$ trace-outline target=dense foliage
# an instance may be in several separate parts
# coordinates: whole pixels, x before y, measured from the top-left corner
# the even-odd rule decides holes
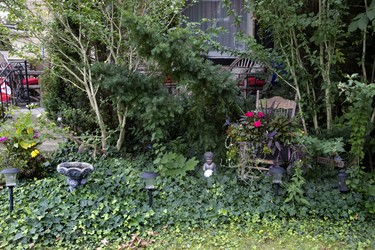
[[[43,165],[48,165],[48,157],[39,151],[39,147],[43,141],[51,137],[52,130],[56,127],[54,123],[50,123],[46,117],[45,113],[41,113],[38,118],[33,115],[31,110],[25,112],[21,112],[16,109],[8,113],[13,114],[12,118],[0,124],[0,144],[1,148],[0,161],[1,165],[0,169],[7,168],[19,168],[21,171],[21,176],[30,178],[37,177],[44,177]],[[30,103],[30,110],[32,107]]]
[[[204,40],[205,35],[201,31],[194,29],[189,26],[185,27],[177,27],[161,33],[162,27],[154,23],[150,24],[147,19],[138,18],[130,13],[126,19],[126,23],[130,30],[132,41],[136,44],[140,44],[139,49],[139,53],[149,59],[157,62],[161,69],[166,69],[167,71],[176,82],[179,93],[175,98],[179,99],[183,112],[176,119],[173,128],[182,139],[190,144],[189,146],[195,154],[201,150],[210,150],[223,153],[222,141],[224,140],[224,130],[223,125],[227,117],[239,112],[237,91],[233,83],[228,72],[222,72],[218,66],[201,56],[207,49]]]
[[[267,124],[263,113],[256,111],[248,113],[227,131],[236,143],[244,139],[251,141],[264,140],[262,150],[271,153],[281,149],[280,141],[289,142],[295,140],[308,151],[330,156],[346,150],[351,153],[347,163],[351,192],[342,195],[337,188],[337,171],[330,167],[315,166],[313,157],[307,159],[308,168],[302,168],[301,162],[285,175],[279,196],[273,195],[271,180],[268,175],[259,174],[259,180],[251,182],[239,181],[232,169],[224,169],[218,163],[223,157],[226,126],[229,118],[237,118],[241,109],[235,86],[229,75],[201,55],[207,54],[210,37],[190,24],[174,26],[182,22],[177,15],[184,6],[184,1],[163,7],[163,1],[130,1],[120,2],[67,0],[63,1],[44,1],[54,17],[46,37],[46,44],[53,66],[42,79],[46,87],[45,104],[52,116],[63,115],[63,123],[76,132],[89,134],[89,140],[101,140],[107,157],[93,159],[87,155],[76,155],[77,147],[65,148],[52,159],[51,167],[39,168],[38,173],[54,172],[54,166],[63,161],[89,161],[96,168],[86,185],[70,194],[64,177],[56,175],[40,180],[24,180],[15,189],[15,210],[10,215],[7,211],[7,189],[0,190],[0,248],[10,249],[33,248],[80,248],[84,245],[89,247],[126,248],[127,242],[137,241],[138,237],[156,239],[156,231],[179,236],[181,231],[192,232],[221,230],[253,235],[266,241],[282,234],[305,236],[308,232],[315,237],[329,241],[342,241],[346,248],[374,248],[374,211],[374,173],[372,164],[374,111],[371,103],[375,95],[373,85],[368,85],[366,74],[368,59],[366,55],[368,29],[374,29],[374,1],[351,22],[347,6],[351,6],[351,1],[315,1],[318,8],[310,8],[308,1],[297,0],[291,1],[247,1],[256,19],[262,23],[260,32],[271,33],[276,46],[272,52],[252,43],[251,51],[234,53],[278,64],[280,81],[296,92],[299,100],[299,116],[307,133],[309,125],[319,134],[325,126],[333,139],[319,140],[312,136],[296,137],[297,127],[288,119],[271,120]],[[8,132],[0,140],[6,144],[11,135],[14,139],[8,149],[21,145],[8,156],[20,161],[37,155],[34,129],[30,117],[25,116],[25,125],[15,124],[2,131]],[[358,81],[353,77],[346,83],[338,83],[343,77],[345,59],[352,58],[342,53],[349,42],[356,44],[362,43],[364,50],[359,54],[363,81]],[[139,177],[142,170],[151,169],[158,170],[159,176],[152,209],[148,207],[146,193]],[[218,171],[208,179],[204,178],[196,158],[211,149],[217,157]],[[143,154],[144,158],[132,161],[110,157],[114,146],[129,159],[133,158],[126,153]],[[176,84],[176,91],[172,96],[162,85],[167,74]],[[6,0],[8,5],[18,5],[18,19],[23,17],[22,7],[13,0]],[[35,32],[44,30],[42,23],[37,22],[28,29]],[[370,173],[364,171],[362,160],[368,160]],[[361,39],[346,39],[352,32]],[[238,158],[238,143],[231,153]],[[94,147],[87,150],[95,156]],[[282,88],[292,96],[290,88]]]
[[[46,93],[44,103],[51,116],[63,116],[65,125],[79,133],[85,132],[105,137],[107,149],[116,146],[119,151],[140,152],[139,142],[149,141],[166,144],[169,148],[179,144],[179,148],[173,150],[191,156],[202,153],[206,150],[216,151],[218,155],[224,155],[223,143],[224,135],[222,126],[227,116],[238,112],[237,101],[237,91],[228,73],[220,72],[220,68],[202,57],[202,52],[206,51],[205,34],[190,25],[182,27],[164,27],[169,20],[154,22],[162,17],[153,12],[160,7],[157,3],[135,3],[127,5],[112,5],[114,16],[111,20],[118,25],[120,36],[114,35],[117,42],[123,42],[116,47],[105,38],[109,33],[102,36],[94,35],[95,31],[83,29],[87,23],[98,22],[97,17],[106,13],[100,7],[87,4],[84,19],[78,19],[82,26],[72,24],[79,14],[71,10],[62,24],[59,18],[50,27],[48,45],[53,63],[57,64],[52,71],[47,71],[44,80]],[[72,46],[64,46],[57,42],[61,38],[61,32],[70,32],[63,28],[69,25],[73,34],[85,32],[90,35],[81,36],[85,42],[90,43],[97,51],[95,58],[90,58],[90,63],[82,63],[84,56],[79,53],[79,49]],[[173,80],[173,84],[177,84],[176,95],[168,95],[163,83],[168,74]],[[88,98],[86,93],[74,90],[83,88],[82,79],[89,79],[95,94]],[[182,6],[170,6],[172,23],[176,24],[178,10]],[[86,66],[88,73],[79,80],[73,78],[82,73],[81,68]],[[48,6],[57,14],[61,11],[60,4]],[[112,50],[122,54],[112,59]],[[142,15],[138,15],[140,9],[148,10]],[[95,99],[98,109],[91,108]],[[103,48],[108,48],[108,55]],[[100,125],[99,118],[105,125]],[[99,25],[109,25],[104,22]]]
[[[67,83],[56,75],[67,75],[63,73],[59,73],[55,71],[63,71],[58,69],[54,69],[55,72],[46,71],[42,78],[42,82],[44,90],[43,97],[43,105],[50,119],[56,121],[58,117],[62,117],[64,126],[68,126],[73,131],[79,134],[90,131],[95,132],[96,126],[96,122],[88,105],[85,95],[82,91],[78,91],[75,87]]]
[[[153,192],[154,200],[152,209],[148,207],[147,196],[140,178],[142,161],[131,162],[113,158],[111,159],[99,159],[93,162],[95,170],[89,177],[86,185],[70,194],[64,176],[58,174],[54,177],[22,183],[14,189],[15,207],[13,213],[8,213],[7,192],[5,188],[0,191],[0,244],[2,249],[16,249],[24,247],[81,249],[83,245],[93,248],[107,246],[109,248],[126,243],[135,235],[145,238],[151,237],[150,232],[164,232],[169,229],[176,233],[188,230],[205,230],[239,228],[264,239],[264,232],[271,238],[279,234],[292,234],[303,235],[309,232],[323,239],[341,241],[350,248],[360,247],[374,247],[375,242],[369,236],[374,234],[374,218],[364,210],[364,199],[359,193],[340,194],[337,188],[335,171],[320,170],[314,173],[305,187],[307,199],[311,205],[306,205],[284,202],[285,191],[278,197],[274,196],[271,187],[271,180],[265,177],[253,185],[238,182],[233,172],[220,168],[208,183],[201,171],[192,172],[184,178],[157,178],[157,189]],[[299,220],[309,220],[310,224],[298,224]],[[76,156],[76,160],[88,158]]]

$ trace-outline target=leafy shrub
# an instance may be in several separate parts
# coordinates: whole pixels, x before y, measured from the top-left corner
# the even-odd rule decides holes
[[[160,76],[151,77],[139,72],[130,71],[128,66],[124,66],[103,64],[96,64],[93,70],[100,83],[100,87],[112,94],[107,98],[111,100],[112,105],[117,105],[116,109],[126,110],[125,114],[126,118],[126,125],[125,129],[128,131],[125,146],[129,149],[133,148],[133,143],[145,140],[156,142],[164,142],[174,138],[173,131],[169,128],[175,125],[175,118],[182,110],[177,98],[169,94],[162,85],[162,80]]]
[[[78,133],[85,131],[95,131],[97,124],[90,108],[89,102],[84,92],[68,82],[63,80],[63,78],[69,79],[69,74],[66,73],[64,68],[54,67],[53,70],[45,70],[41,79],[43,83],[43,105],[48,114],[48,116],[52,121],[56,121],[57,117],[60,116],[63,118],[63,122],[65,126],[69,126],[70,128]],[[67,47],[66,50],[70,50]]]
[[[374,129],[373,124],[373,109],[372,105],[375,94],[375,85],[364,83],[357,80],[356,81],[357,75],[355,74],[351,76],[347,76],[348,80],[346,83],[340,82],[339,86],[341,93],[345,95],[347,102],[351,104],[343,116],[346,124],[350,127],[351,131],[349,142],[351,148],[350,152],[354,161],[353,165],[360,166],[365,155],[366,147],[369,143],[366,139],[366,135],[369,135]]]
[[[159,149],[155,151],[158,152],[156,159],[153,162],[154,165],[156,165],[157,171],[162,177],[175,177],[180,178],[186,175],[188,171],[194,170],[198,162],[195,157],[188,159],[181,154],[173,152],[164,152],[166,148],[163,146]]]
[[[0,155],[0,159],[2,163],[2,166],[18,168],[21,170],[21,175],[27,177],[42,177],[44,174],[43,165],[47,162],[47,158],[41,154],[37,147],[47,138],[51,136],[49,135],[55,124],[47,122],[45,115],[42,115],[35,120],[32,115],[31,111],[26,112],[20,112],[14,120],[7,121],[1,125],[0,140],[0,144],[4,145],[5,147],[4,153]]]
[[[174,97],[179,101],[178,104],[182,106],[183,112],[179,112],[175,117],[172,126],[175,135],[172,139],[180,137],[184,138],[188,146],[187,152],[180,152],[185,155],[191,157],[198,154],[202,154],[206,151],[213,151],[218,158],[224,158],[225,150],[222,142],[225,138],[223,124],[228,115],[238,112],[238,90],[230,76],[229,72],[225,72],[221,71],[219,66],[215,65],[209,60],[205,60],[202,56],[202,50],[207,49],[207,45],[204,41],[205,34],[196,29],[192,28],[189,24],[185,27],[176,27],[167,31],[157,22],[149,23],[147,19],[129,14],[126,18],[125,22],[130,31],[131,42],[137,46],[139,53],[149,60],[157,62],[160,69],[164,69],[172,78],[177,84],[177,88],[181,91]]]

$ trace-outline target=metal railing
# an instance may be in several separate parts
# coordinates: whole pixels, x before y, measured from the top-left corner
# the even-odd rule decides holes
[[[29,73],[28,70],[28,62],[25,60],[17,60],[19,61],[1,62],[0,65],[0,84],[1,88],[0,103],[1,103],[0,110],[0,119],[4,120],[6,112],[11,105],[25,105],[30,103]]]

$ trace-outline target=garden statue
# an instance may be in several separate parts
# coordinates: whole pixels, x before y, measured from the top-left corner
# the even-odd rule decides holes
[[[214,162],[213,164],[213,156],[214,156],[212,152],[206,152],[204,155],[205,162],[203,166],[204,176],[206,177],[210,177],[215,170],[216,170],[216,166]]]

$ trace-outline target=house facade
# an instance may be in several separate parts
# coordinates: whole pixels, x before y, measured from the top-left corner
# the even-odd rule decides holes
[[[243,13],[244,0],[230,0],[231,4],[231,8],[236,14],[242,16],[240,25],[235,25],[234,17],[228,15],[228,9],[225,7],[224,0],[200,0],[195,3],[190,3],[184,12],[184,15],[188,17],[188,21],[193,22],[201,22],[201,30],[205,31],[211,28],[223,28],[227,31],[219,33],[217,37],[213,39],[222,45],[232,49],[241,50],[245,50],[244,44],[235,40],[235,33],[241,31],[250,36],[254,36],[255,26],[251,12]],[[227,59],[234,58],[230,55],[213,50],[209,52],[208,57],[214,60]],[[210,22],[202,22],[205,18],[211,20]]]

